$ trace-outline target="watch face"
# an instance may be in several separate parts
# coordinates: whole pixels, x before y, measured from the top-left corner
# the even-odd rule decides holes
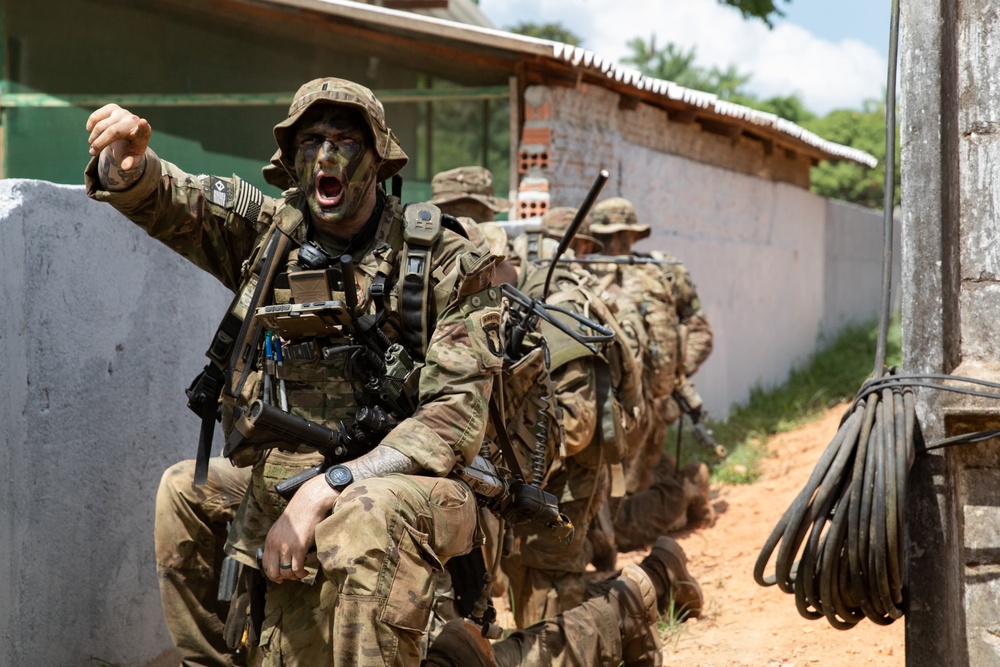
[[[351,483],[353,479],[352,473],[346,467],[340,466],[332,467],[327,474],[328,479],[332,486],[337,487],[342,487]]]

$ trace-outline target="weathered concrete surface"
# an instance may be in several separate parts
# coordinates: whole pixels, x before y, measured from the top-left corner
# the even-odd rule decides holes
[[[96,659],[119,665],[139,666],[153,660],[171,646],[160,611],[152,542],[154,497],[160,474],[169,464],[194,454],[198,433],[197,418],[185,408],[184,389],[204,364],[203,352],[230,297],[222,285],[147,236],[110,207],[87,200],[82,188],[19,180],[1,180],[0,189],[0,379],[0,433],[0,602],[0,665],[90,665]]]
[[[996,4],[982,0],[959,3],[903,3],[901,22],[901,72],[902,198],[905,206],[903,286],[904,365],[911,372],[947,373],[995,381],[1000,377],[995,334],[1000,307],[997,184],[1000,180],[1000,146],[997,113],[1000,103],[1000,65],[996,56],[1000,27]],[[1000,548],[995,525],[1000,504],[996,440],[918,457],[911,476],[908,561],[907,665],[983,665],[1000,663],[1000,586]],[[929,440],[1000,425],[998,402],[924,391],[918,394],[918,409],[925,437]]]
[[[834,335],[849,323],[875,322],[879,308],[882,236],[881,213],[816,196],[795,183],[797,175],[808,174],[808,165],[778,149],[767,154],[756,141],[729,139],[696,129],[697,125],[669,121],[665,112],[641,104],[635,109],[622,109],[618,94],[585,84],[576,89],[530,86],[525,96],[536,106],[548,103],[545,126],[551,134],[550,167],[543,174],[549,181],[552,206],[579,206],[602,167],[611,173],[600,197],[623,196],[635,202],[639,220],[652,226],[652,236],[637,247],[668,252],[680,258],[690,271],[716,336],[715,351],[693,379],[713,416],[724,417],[732,405],[745,402],[755,386],[771,387],[785,380],[790,370],[815,350],[820,337]]]

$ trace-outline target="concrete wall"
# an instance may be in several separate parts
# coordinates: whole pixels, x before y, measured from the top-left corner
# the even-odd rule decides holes
[[[612,174],[600,197],[623,196],[635,203],[640,221],[652,225],[653,235],[638,246],[642,250],[663,250],[681,258],[690,271],[715,334],[715,350],[693,379],[713,416],[725,416],[732,405],[746,402],[752,387],[777,385],[814,350],[821,335],[833,335],[847,324],[875,321],[879,306],[882,236],[881,213],[816,196],[793,182],[807,165],[779,150],[766,156],[758,145],[699,131],[696,125],[669,123],[664,112],[642,105],[633,111],[620,109],[618,95],[586,84],[576,89],[533,86],[525,97],[533,108],[543,108],[551,134],[550,165],[546,172],[552,206],[579,205],[602,167]],[[675,151],[719,164],[730,159],[731,169],[677,155]]]
[[[194,455],[198,433],[198,419],[186,409],[183,390],[204,364],[203,352],[230,297],[220,284],[131,225],[109,206],[88,201],[81,187],[58,186],[38,181],[0,180],[0,426],[0,665],[92,665],[96,659],[121,666],[145,665],[170,647],[159,604],[152,540],[154,497],[161,472],[171,463]]]
[[[997,242],[1000,159],[996,114],[1000,99],[1000,62],[997,57],[998,25],[995,4],[985,0],[971,0],[961,3],[903,3],[900,25],[902,196],[905,207],[903,285],[904,366],[911,372],[944,373],[997,382],[1000,378],[1000,362],[997,357],[996,323],[1000,313],[1000,287]],[[908,566],[907,665],[1000,665],[1000,605],[1000,533],[1000,440],[986,442],[918,455],[910,479]],[[1000,427],[998,401],[923,390],[918,393],[918,414],[926,440]]]

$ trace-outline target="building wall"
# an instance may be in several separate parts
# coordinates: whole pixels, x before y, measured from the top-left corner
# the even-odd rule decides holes
[[[171,647],[160,609],[152,539],[154,499],[160,475],[170,463],[195,455],[199,420],[186,409],[185,387],[205,363],[204,350],[231,297],[220,283],[145,235],[110,207],[87,200],[81,187],[59,186],[44,182],[0,179],[0,285],[0,422],[3,436],[0,451],[0,665],[84,665],[95,659],[111,664],[141,667]]]
[[[636,110],[620,109],[618,94],[587,85],[575,88],[532,86],[525,92],[526,130],[522,141],[537,155],[542,141],[546,165],[530,165],[523,182],[547,181],[547,206],[579,206],[602,167],[611,172],[600,198],[622,195],[635,203],[640,221],[652,225],[652,236],[638,245],[641,250],[661,250],[679,257],[690,271],[715,334],[715,351],[693,379],[714,417],[725,416],[733,404],[744,403],[753,387],[777,385],[814,350],[821,335],[833,335],[850,322],[873,322],[878,313],[882,233],[881,213],[816,196],[797,183],[808,173],[808,163],[780,152],[766,155],[758,142],[733,140],[698,130],[694,124],[671,123],[663,112],[641,104]]]

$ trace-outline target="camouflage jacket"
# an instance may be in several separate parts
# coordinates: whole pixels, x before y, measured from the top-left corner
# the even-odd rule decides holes
[[[486,424],[491,386],[503,360],[496,333],[488,335],[487,330],[500,324],[499,291],[489,288],[496,257],[479,255],[468,240],[445,228],[429,250],[430,276],[425,350],[407,349],[413,358],[424,360],[417,383],[417,409],[388,433],[380,444],[394,448],[417,462],[428,474],[447,475],[458,462],[471,461],[479,450]],[[237,293],[245,292],[254,253],[261,245],[261,238],[274,224],[297,245],[307,238],[309,224],[292,190],[281,200],[267,197],[237,177],[191,176],[148,150],[146,169],[141,179],[128,191],[115,193],[100,190],[96,158],[86,170],[88,196],[108,202],[151,235],[214,276]],[[390,340],[406,345],[401,318],[400,267],[402,263],[403,221],[398,201],[387,197],[375,236],[357,247],[347,246],[354,259],[360,312],[375,312],[375,303],[368,292],[378,271],[387,272],[387,321],[382,328]],[[296,365],[286,360],[283,378],[287,380],[290,411],[330,426],[353,413],[351,383],[341,376],[345,368],[315,360]],[[255,499],[273,522],[284,506],[272,497]],[[280,466],[292,474],[303,466],[284,461],[299,455],[282,453]],[[260,390],[259,382],[247,382],[243,397],[248,403]],[[255,531],[262,540],[271,522],[262,520]],[[263,461],[257,464],[255,478],[265,477]],[[295,260],[294,250],[288,257],[290,271]],[[275,289],[275,302],[282,299]]]

